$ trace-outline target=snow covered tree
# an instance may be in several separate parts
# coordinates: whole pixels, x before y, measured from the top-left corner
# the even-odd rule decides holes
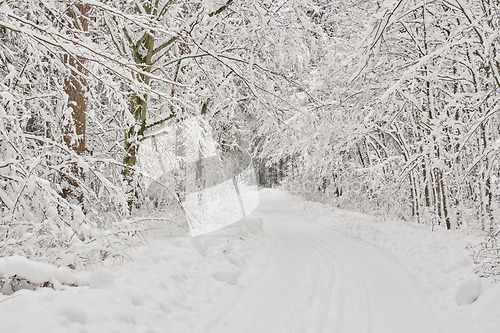
[[[208,134],[212,133],[221,151],[243,151],[249,148],[253,126],[269,117],[278,120],[291,109],[286,97],[297,88],[293,75],[307,60],[293,50],[300,50],[307,30],[307,16],[299,3],[256,1],[81,1],[58,0],[50,2],[24,1],[0,1],[0,72],[0,118],[2,131],[0,177],[2,253],[21,253],[27,256],[42,256],[65,265],[78,266],[112,256],[115,244],[135,241],[130,236],[142,227],[122,221],[145,196],[144,184],[157,181],[141,169],[152,155],[138,162],[138,152],[143,144],[178,130],[186,131],[185,119],[200,119],[201,129],[200,140],[209,140]],[[76,243],[84,243],[77,251],[68,249]],[[181,146],[184,140],[179,136]]]
[[[475,212],[483,221],[489,220],[488,225],[492,225],[493,196],[491,192],[491,177],[496,173],[492,160],[491,144],[497,140],[498,132],[490,130],[496,126],[496,99],[498,63],[494,61],[498,42],[491,34],[497,29],[491,6],[488,2],[460,1],[442,2],[412,1],[387,2],[366,41],[364,54],[374,59],[373,70],[390,83],[382,95],[380,111],[371,115],[369,128],[380,137],[386,136],[390,137],[388,148],[392,155],[403,157],[403,163],[399,172],[402,180],[406,178],[408,186],[403,187],[410,194],[413,214],[418,218],[423,214],[436,215],[436,222],[449,228],[459,226],[462,222],[464,209]],[[391,80],[390,75],[397,78]]]
[[[284,182],[290,189],[337,203],[345,207],[404,217],[410,215],[418,221],[451,228],[479,228],[485,230],[496,228],[498,161],[497,157],[498,125],[498,32],[498,10],[493,1],[420,1],[404,0],[366,3],[364,9],[346,1],[334,5],[316,1],[305,11],[312,22],[322,28],[324,36],[336,37],[323,39],[318,57],[308,63],[307,75],[301,78],[304,90],[292,92],[289,96],[299,107],[273,123],[261,123],[257,147],[263,156],[273,156],[274,165],[284,165]],[[361,34],[362,24],[350,22],[351,17],[373,16],[356,52],[353,46]]]

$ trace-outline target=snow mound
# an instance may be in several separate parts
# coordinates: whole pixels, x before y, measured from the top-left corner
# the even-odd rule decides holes
[[[60,313],[62,317],[66,319],[69,323],[78,323],[82,325],[83,325],[87,322],[88,318],[88,316],[86,312],[83,308],[74,306],[70,306],[63,309],[62,309]]]
[[[479,297],[481,293],[481,280],[477,277],[472,277],[460,282],[458,286],[456,296],[455,298],[458,305],[462,305],[471,304],[475,302]]]
[[[106,287],[112,287],[114,284],[114,277],[110,271],[106,270],[96,270],[90,274],[89,283],[89,287],[92,289],[98,289]]]
[[[18,279],[23,279],[34,285],[41,285],[45,283],[49,283],[52,285],[71,285],[75,286],[88,285],[88,278],[85,272],[76,273],[65,267],[57,267],[46,263],[36,262],[21,256],[16,255],[10,257],[0,258],[0,276],[4,279],[10,279],[14,277]],[[1,294],[7,286],[4,285],[0,291]]]
[[[212,273],[212,276],[217,280],[223,282],[225,282],[230,285],[237,285],[239,276],[240,276],[240,272],[238,271],[231,272],[229,271],[216,271]]]

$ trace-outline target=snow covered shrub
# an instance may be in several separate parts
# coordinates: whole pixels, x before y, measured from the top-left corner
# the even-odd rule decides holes
[[[492,233],[486,237],[485,241],[470,249],[471,251],[475,266],[475,272],[482,277],[488,277],[492,278],[496,281],[500,281],[500,230]]]
[[[99,163],[87,163],[90,159],[73,156],[63,159],[56,157],[62,154],[60,150],[54,147],[56,142],[37,137],[17,135],[23,131],[19,128],[18,132],[4,130],[0,137],[0,233],[0,256],[8,256],[17,254],[66,266],[75,267],[95,263],[107,257],[119,255],[117,245],[125,241],[127,233],[136,232],[142,228],[131,223],[118,223],[126,209],[126,204],[121,188],[113,184],[106,175],[101,173]],[[77,163],[85,164],[85,179],[77,179],[83,200],[81,204],[70,198],[62,198],[60,183],[64,181],[63,175],[69,170],[65,166]],[[0,117],[0,124],[5,118]],[[18,126],[18,122],[10,122]]]

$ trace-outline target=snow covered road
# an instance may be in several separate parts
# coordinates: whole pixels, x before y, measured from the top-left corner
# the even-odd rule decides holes
[[[244,333],[315,332],[361,333],[365,332],[398,333],[431,333],[440,331],[424,299],[412,278],[401,265],[379,249],[361,241],[338,233],[324,224],[316,223],[314,216],[305,212],[300,205],[294,205],[294,201],[280,191],[264,191],[261,198],[261,205],[255,214],[263,219],[266,233],[275,239],[275,248],[263,273],[230,311],[219,318],[209,333]]]

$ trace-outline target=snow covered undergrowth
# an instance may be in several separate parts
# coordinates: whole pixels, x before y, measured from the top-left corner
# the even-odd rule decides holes
[[[305,201],[297,197],[292,197],[304,210],[316,215],[318,222],[331,226],[342,233],[365,241],[382,249],[403,265],[414,277],[434,312],[436,319],[440,324],[442,332],[451,333],[493,333],[500,332],[500,286],[487,279],[481,279],[473,273],[473,263],[468,246],[474,246],[484,240],[482,236],[466,235],[460,231],[450,231],[439,229],[432,231],[426,226],[400,221],[386,221],[372,216],[331,207],[330,205]]]
[[[200,332],[221,312],[228,308],[256,276],[264,264],[269,245],[262,231],[262,221],[253,219],[209,234],[196,237],[152,237],[147,246],[131,249],[127,253],[134,261],[121,266],[89,272],[77,272],[62,270],[49,265],[32,262],[20,257],[3,258],[0,262],[0,276],[16,276],[38,283],[51,281],[55,288],[40,288],[35,291],[23,289],[9,296],[0,294],[0,320],[2,332]],[[61,283],[78,283],[80,287],[65,286]]]

